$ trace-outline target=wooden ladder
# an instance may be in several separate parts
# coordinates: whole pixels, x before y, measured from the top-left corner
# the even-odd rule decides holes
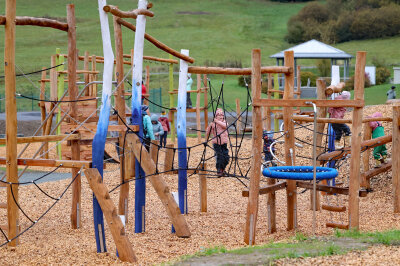
[[[338,206],[326,204],[322,204],[321,207],[322,209],[327,211],[339,213],[340,212],[346,212],[347,209],[346,206]],[[326,223],[326,227],[342,229],[344,229],[348,230],[349,228],[349,224],[340,223],[331,221]]]

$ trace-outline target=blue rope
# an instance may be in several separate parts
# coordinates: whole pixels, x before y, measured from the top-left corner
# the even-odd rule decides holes
[[[313,166],[278,166],[276,167],[271,167],[263,169],[263,175],[267,177],[280,179],[303,180],[313,180]],[[316,180],[331,179],[337,177],[338,173],[337,169],[326,167],[316,167]]]

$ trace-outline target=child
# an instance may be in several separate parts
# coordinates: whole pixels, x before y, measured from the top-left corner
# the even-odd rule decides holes
[[[151,116],[151,120],[153,132],[155,139],[160,141],[161,138],[164,133],[164,132],[163,128],[161,124],[158,120],[158,116],[156,114],[152,114]]]
[[[170,125],[169,120],[166,115],[166,111],[164,110],[163,110],[159,119],[158,119],[159,121],[162,125],[164,132],[163,136],[162,134],[160,145],[165,148],[165,147],[167,143],[167,136],[170,131]]]
[[[269,161],[272,166],[276,166],[276,164],[277,163],[273,162],[273,157],[270,148],[271,145],[274,141],[273,136],[273,132],[264,130],[263,133],[263,152],[265,155],[265,162],[268,163]],[[273,146],[272,151],[275,152],[275,148]]]
[[[340,149],[344,147],[340,144],[340,142],[341,138],[344,133],[344,140],[349,146],[350,144],[350,137],[351,133],[350,129],[346,124],[338,123],[332,123],[332,127],[335,133],[335,149]],[[343,119],[346,111],[346,107],[330,107],[328,110],[328,114],[329,113],[331,118]],[[347,91],[343,91],[342,94],[335,97],[335,100],[346,100],[350,99],[350,93]]]
[[[145,105],[142,105],[141,110],[142,108],[142,115],[143,131],[143,135],[145,147],[146,148],[148,152],[149,150],[150,144],[151,140],[152,140],[156,139],[154,137],[152,123],[151,123],[149,107]]]
[[[387,150],[385,144],[383,144],[383,145],[375,147],[374,148],[373,154],[375,161],[375,166],[376,168],[380,167],[382,163],[387,163],[386,159],[387,157]],[[381,122],[377,121],[372,121],[368,123],[372,130],[372,139],[384,136],[384,129]],[[371,116],[375,118],[379,117],[382,117],[382,113],[378,112],[376,112]]]
[[[216,157],[216,164],[218,178],[224,176],[225,169],[229,162],[229,152],[227,146],[228,140],[228,136],[227,123],[224,118],[224,114],[222,109],[218,108],[215,115],[214,121],[209,124],[206,130],[206,139],[207,141],[211,132],[214,136],[211,142],[212,142]]]

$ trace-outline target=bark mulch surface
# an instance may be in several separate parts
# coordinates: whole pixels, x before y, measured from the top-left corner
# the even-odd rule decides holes
[[[188,178],[188,200],[189,214],[185,216],[192,234],[190,238],[180,239],[171,233],[171,224],[160,200],[148,181],[146,191],[146,233],[134,234],[134,182],[130,182],[129,214],[126,232],[138,258],[139,264],[152,264],[177,260],[182,255],[195,253],[206,248],[216,246],[224,246],[229,249],[244,247],[243,238],[243,230],[246,216],[247,198],[242,197],[241,192],[246,187],[234,177],[208,178],[208,211],[204,213],[199,212],[199,186],[198,175],[193,175]],[[106,223],[107,253],[97,254],[92,219],[92,192],[89,187],[86,178],[82,177],[81,227],[75,230],[71,229],[70,217],[71,207],[71,190],[69,189],[57,204],[32,227],[19,238],[19,245],[15,248],[4,246],[0,248],[0,261],[1,265],[30,264],[122,264],[116,256],[116,250],[107,224]],[[373,192],[364,198],[360,198],[360,231],[370,231],[400,228],[400,214],[393,214],[393,202],[391,170],[374,178],[371,182]],[[40,184],[41,191],[34,185],[19,186],[19,204],[28,218],[20,211],[20,222],[21,230],[25,230],[53,204],[54,200],[45,195],[42,191],[56,199],[69,185],[71,179],[54,182],[48,182]],[[358,265],[400,262],[400,251],[398,247],[373,246],[366,251],[356,251],[340,256],[278,261],[283,264],[333,264],[349,264]],[[277,233],[268,234],[268,229],[266,196],[260,196],[260,202],[256,241],[259,244],[288,239],[295,235],[295,231],[286,231],[286,193],[282,190],[277,192]],[[304,193],[298,188],[297,205],[298,231],[306,235],[312,235],[312,212],[310,208],[310,191]],[[333,230],[325,226],[326,222],[333,221],[348,224],[348,213],[344,213],[332,215],[326,211],[319,211],[316,218],[317,224],[316,234],[321,236],[332,234]],[[105,170],[104,181],[110,190],[120,183],[119,165],[108,165]],[[321,203],[348,206],[348,198],[344,196],[321,197]],[[204,145],[191,149],[189,167],[195,167],[200,160]],[[348,184],[349,168],[349,159],[341,163],[339,181]],[[246,138],[243,144],[239,156],[243,158],[252,156],[251,139]],[[171,191],[177,191],[177,175],[161,174],[161,178],[165,179]],[[295,135],[307,142],[312,144],[312,132],[306,129],[298,129]],[[378,106],[365,109],[365,116],[377,110],[383,112],[385,116],[391,116],[391,108],[386,106]],[[244,174],[250,166],[250,158],[238,162]],[[311,152],[311,146],[298,149],[297,153],[309,158]],[[6,209],[0,209],[0,225],[5,225],[7,221]],[[35,143],[22,157],[31,157],[39,146]],[[296,165],[313,165],[309,159],[297,158]],[[0,203],[6,203],[6,188],[0,188]],[[119,188],[109,195],[118,206]],[[159,158],[159,166],[161,170],[165,152],[161,150]],[[215,159],[208,161],[209,170],[214,170]],[[110,154],[115,153],[115,149],[109,143],[106,148]],[[384,123],[386,134],[390,134],[391,128],[390,124]],[[32,171],[49,171],[53,169],[35,167]],[[196,144],[197,139],[188,139],[188,146]],[[0,146],[0,156],[5,157],[5,148]],[[0,242],[3,243],[7,240],[0,233]],[[206,155],[212,157],[213,153],[209,148]],[[55,157],[54,148],[50,153],[50,158]],[[245,185],[249,184],[248,179],[241,179]],[[262,185],[266,184],[266,179],[262,178]],[[18,150],[22,149],[23,145],[18,145]],[[387,145],[390,155],[391,145]],[[71,170],[58,170],[66,173]]]

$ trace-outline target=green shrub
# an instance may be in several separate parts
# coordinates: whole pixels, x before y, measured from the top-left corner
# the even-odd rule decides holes
[[[331,65],[330,60],[326,59],[318,59],[316,62],[316,64],[318,71],[320,77],[326,77],[330,76],[331,69]]]
[[[250,87],[251,81],[251,76],[239,76],[238,79],[238,85],[242,87],[246,87],[246,81],[247,83]]]
[[[316,79],[317,77],[314,73],[310,72],[302,72],[301,75],[301,83],[304,87],[307,83],[309,78],[310,80],[310,85],[311,87],[315,87],[316,85]]]
[[[376,85],[378,85],[386,83],[391,75],[390,71],[385,67],[377,67],[376,70]]]
[[[354,76],[351,76],[349,80],[346,81],[344,90],[351,91],[349,90],[354,90]],[[368,74],[366,73],[365,72],[364,88],[370,87],[371,85],[370,78]]]

